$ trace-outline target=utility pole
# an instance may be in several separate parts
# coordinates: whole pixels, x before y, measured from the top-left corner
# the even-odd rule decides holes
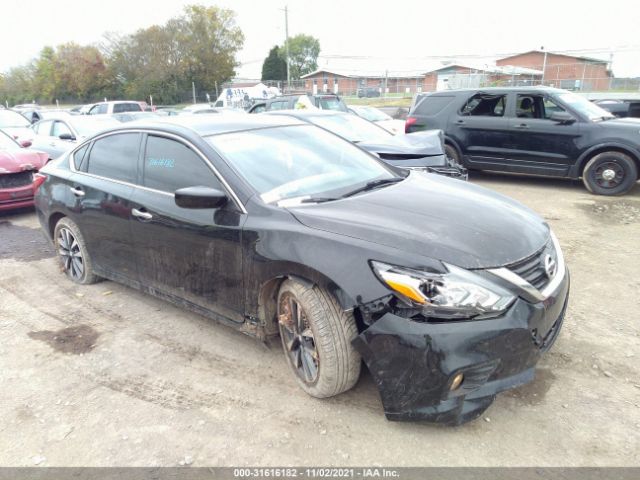
[[[192,80],[192,90],[193,104],[196,104],[196,97],[195,84]]]
[[[285,39],[286,37],[285,45],[285,49],[287,69],[287,90],[289,93],[291,89],[290,80],[290,68],[289,45],[289,41],[288,18],[288,7],[286,4],[284,9],[285,17]]]
[[[545,74],[547,59],[547,52],[548,51],[544,50],[544,46],[540,47],[542,48],[540,49],[544,51],[543,65],[542,70],[542,76],[541,83],[544,87],[545,76]]]

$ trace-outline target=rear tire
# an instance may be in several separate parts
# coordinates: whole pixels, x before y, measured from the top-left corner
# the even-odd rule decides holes
[[[629,191],[634,185],[638,179],[637,167],[632,158],[625,154],[615,151],[608,151],[596,155],[588,161],[583,171],[582,179],[585,186],[589,192],[599,195],[621,195]]]
[[[331,397],[351,389],[359,378],[361,366],[361,358],[350,343],[358,334],[353,313],[344,312],[333,297],[323,289],[316,286],[306,286],[298,282],[287,280],[282,285],[278,294],[278,324],[283,348],[287,362],[292,370],[300,387],[311,396],[318,398]]]
[[[76,283],[84,285],[96,283],[101,278],[94,274],[91,260],[87,250],[85,241],[77,225],[70,218],[64,217],[57,222],[54,231],[54,242],[62,268],[66,276],[71,280]]]
[[[445,146],[445,154],[451,166],[459,167],[463,167],[462,160],[461,162],[461,157],[457,149],[452,145],[447,143]]]

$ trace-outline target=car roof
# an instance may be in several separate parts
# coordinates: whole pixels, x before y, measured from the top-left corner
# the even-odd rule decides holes
[[[289,110],[279,110],[267,112],[263,113],[266,115],[273,116],[294,116],[302,118],[315,117],[322,117],[352,115],[347,112],[334,110],[312,109],[291,109]]]
[[[447,96],[468,93],[499,93],[518,92],[533,93],[537,92],[560,93],[565,93],[565,90],[552,87],[540,86],[529,86],[527,87],[523,86],[521,87],[497,87],[475,88],[469,88],[431,92],[426,92],[418,94],[418,96]]]
[[[202,137],[220,134],[274,127],[296,125],[305,125],[305,123],[289,117],[285,118],[272,115],[258,115],[228,114],[226,115],[182,115],[166,117],[160,117],[151,121],[145,119],[129,123],[121,129],[139,128],[172,131],[180,133],[181,127],[192,130]]]

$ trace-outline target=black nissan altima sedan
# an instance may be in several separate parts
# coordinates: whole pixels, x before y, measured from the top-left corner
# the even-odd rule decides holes
[[[558,336],[567,303],[570,277],[557,240],[541,217],[513,200],[477,186],[434,174],[396,169],[355,145],[323,129],[290,118],[270,116],[225,116],[130,124],[95,135],[40,171],[45,178],[35,196],[40,225],[56,246],[65,275],[73,282],[86,285],[104,277],[153,294],[264,340],[279,336],[288,364],[301,388],[313,397],[330,397],[350,389],[358,381],[363,360],[379,389],[387,419],[459,424],[480,416],[498,392],[532,381],[536,363]]]

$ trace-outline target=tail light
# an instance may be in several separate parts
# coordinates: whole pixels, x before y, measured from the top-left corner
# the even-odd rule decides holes
[[[405,133],[410,133],[409,131],[410,127],[414,125],[416,123],[417,119],[418,118],[412,117],[407,117],[405,124]]]
[[[35,173],[33,177],[33,190],[34,194],[36,193],[40,186],[44,183],[47,178],[47,176],[41,173]]]

